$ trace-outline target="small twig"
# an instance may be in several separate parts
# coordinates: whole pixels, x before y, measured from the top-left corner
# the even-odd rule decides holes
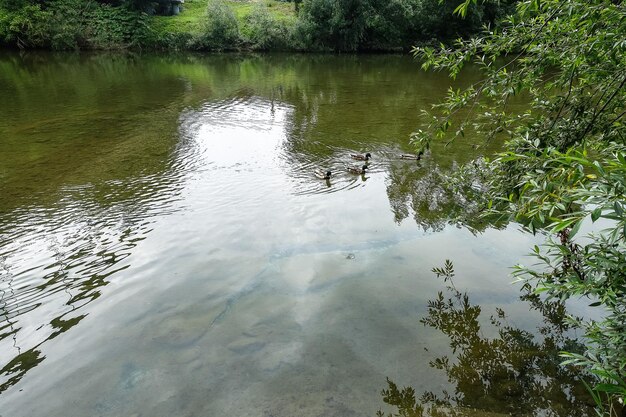
[[[599,116],[606,108],[609,104],[621,90],[626,83],[626,75],[622,80],[620,84],[617,88],[605,103],[599,111],[594,113],[594,116],[581,136],[578,140],[583,140],[586,135],[588,134],[595,122]]]
[[[552,131],[556,123],[567,103],[571,94],[572,90],[573,83],[574,77],[576,71],[572,69],[572,73],[569,80],[569,85],[568,92],[557,114],[554,119],[552,124],[548,130],[548,132]]]

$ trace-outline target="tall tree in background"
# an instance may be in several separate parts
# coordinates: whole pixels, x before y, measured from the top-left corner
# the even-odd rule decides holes
[[[473,7],[464,18],[451,14],[455,7],[462,4],[462,0],[450,0],[443,4],[438,0],[304,0],[299,13],[299,37],[308,48],[348,51],[396,48],[407,48],[418,42],[434,40],[447,41],[458,36],[466,37],[479,32],[483,24],[492,24],[507,11],[511,9],[512,0],[493,1]]]

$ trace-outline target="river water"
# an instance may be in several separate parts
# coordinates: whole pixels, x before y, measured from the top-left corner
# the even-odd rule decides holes
[[[491,226],[478,219],[459,225],[457,217],[476,208],[444,179],[462,164],[495,153],[500,145],[470,136],[450,146],[437,145],[419,161],[401,160],[397,155],[413,151],[408,140],[423,111],[444,96],[452,81],[443,74],[423,73],[412,59],[403,56],[245,55],[22,54],[3,52],[0,61],[0,416],[372,416],[414,404],[398,393],[380,394],[391,383],[416,389],[413,416],[443,412],[457,416],[585,416],[593,414],[575,371],[558,367],[557,350],[576,345],[576,335],[562,326],[562,305],[538,302],[511,280],[510,267],[518,262],[532,262],[523,255],[541,239],[522,233],[516,225]],[[349,157],[354,152],[373,154],[366,175],[350,175],[345,167],[362,165]],[[448,258],[454,263],[455,275],[451,284],[431,272]],[[457,86],[478,80],[479,75],[470,69],[464,73]],[[329,182],[314,176],[317,168],[334,172]],[[583,303],[570,306],[574,314],[584,314]]]

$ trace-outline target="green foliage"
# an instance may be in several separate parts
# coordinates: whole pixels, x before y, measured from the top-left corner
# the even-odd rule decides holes
[[[605,310],[601,321],[579,321],[587,339],[586,355],[575,357],[575,362],[586,366],[598,379],[594,390],[605,394],[603,411],[610,415],[613,401],[626,395],[623,383],[626,373],[626,221],[624,214],[626,195],[626,106],[626,9],[623,3],[599,0],[587,1],[528,0],[518,3],[515,14],[505,20],[501,27],[474,39],[457,41],[453,48],[423,48],[414,50],[425,68],[445,69],[454,79],[468,62],[473,62],[484,70],[485,79],[464,90],[451,90],[446,100],[435,108],[426,127],[412,135],[418,148],[427,148],[435,137],[451,141],[471,130],[479,131],[489,140],[504,137],[506,151],[487,166],[490,190],[483,202],[490,212],[519,222],[530,231],[548,233],[547,243],[533,252],[541,264],[532,268],[518,267],[516,276],[533,283],[539,291],[557,298],[584,297]],[[601,221],[587,236],[580,236],[581,225]],[[466,0],[456,10],[469,15],[474,0]],[[515,102],[518,95],[530,99],[530,105],[521,107]]]
[[[471,8],[467,16],[463,18],[455,15],[454,12],[458,5],[459,1],[423,0],[417,3],[415,12],[416,18],[419,23],[415,29],[422,39],[449,39],[460,36],[478,32],[482,27],[485,16],[484,6],[476,7]],[[493,23],[493,18],[492,20],[484,23]]]
[[[59,0],[52,5],[49,10],[53,15],[50,21],[51,26],[50,39],[50,44],[52,48],[57,50],[74,49],[83,46],[87,43],[85,31],[86,27],[85,22],[85,15],[91,14],[98,5],[94,2],[90,1],[83,2],[75,0]]]
[[[137,47],[153,49],[170,48],[190,48],[215,50],[262,49],[334,50],[339,51],[374,50],[399,50],[434,39],[446,40],[454,36],[466,36],[477,31],[485,23],[492,23],[496,16],[507,10],[508,1],[484,2],[472,9],[465,20],[451,14],[460,0],[441,1],[437,0],[307,0],[293,4],[272,0],[256,1],[210,0],[205,14],[199,0],[187,4],[180,16],[149,16],[159,9],[155,2],[147,0],[54,0],[43,2],[32,0],[0,0],[0,39],[5,43],[26,48],[36,47],[58,49],[91,48],[120,48]],[[298,18],[293,13],[297,6]]]
[[[40,5],[26,5],[12,12],[0,9],[0,38],[5,43],[14,44],[22,48],[29,48],[44,47],[49,43],[51,12],[43,10]]]
[[[103,5],[94,9],[89,19],[91,23],[87,31],[91,44],[98,48],[103,48],[108,49],[112,47],[131,47],[135,45],[141,45],[143,39],[148,37],[149,29],[147,25],[147,16],[141,13],[133,12],[120,8]]]
[[[0,41],[23,48],[49,48],[59,50],[83,48],[102,49],[110,49],[125,48],[145,42],[149,37],[150,30],[147,25],[147,18],[145,14],[132,11],[122,7],[116,7],[87,0],[57,0],[48,4],[45,9],[40,5],[26,5],[14,11],[0,9]]]
[[[531,279],[538,283],[540,289],[551,296],[563,299],[584,296],[592,301],[591,306],[602,306],[605,311],[602,319],[597,321],[579,321],[579,326],[584,328],[589,344],[586,356],[566,353],[567,362],[585,366],[600,379],[594,390],[607,395],[607,400],[598,404],[606,408],[606,415],[613,415],[614,397],[626,398],[626,385],[624,379],[626,364],[626,216],[623,209],[626,198],[626,162],[622,146],[611,144],[592,159],[584,152],[573,150],[563,153],[548,147],[539,157],[544,168],[524,175],[526,182],[515,201],[510,203],[518,220],[533,229],[541,225],[557,238],[550,237],[543,248],[536,247],[533,254],[542,264],[542,270],[518,266],[514,274],[521,279]],[[602,228],[581,238],[576,238],[583,222],[602,222]],[[501,159],[513,158],[517,162],[529,157],[506,154]]]
[[[221,50],[228,49],[236,49],[240,43],[240,35],[238,22],[232,9],[222,0],[209,0],[207,8],[206,19],[202,32],[194,42],[194,47],[201,49]]]
[[[245,22],[242,28],[242,35],[251,48],[256,50],[283,49],[287,49],[290,44],[291,31],[286,22],[278,19],[271,13],[265,4],[259,3],[249,15],[245,18]]]
[[[384,49],[405,47],[412,44],[412,41],[417,38],[417,32],[414,24],[419,20],[416,15],[416,6],[415,2],[409,2],[401,0],[393,0],[385,2],[379,2],[371,5],[376,8],[376,13],[370,11],[367,16],[363,47],[367,49],[379,50]]]
[[[486,2],[477,7],[464,19],[453,15],[453,11],[458,5],[460,1],[416,0],[304,0],[299,14],[298,37],[308,48],[347,51],[379,49],[406,48],[416,43],[436,39],[445,40],[455,36],[466,36],[476,32],[485,24],[490,24],[510,9],[509,2]]]
[[[368,1],[352,0],[307,0],[300,6],[299,19],[297,31],[299,37],[306,46],[315,49],[332,49],[350,51],[358,49],[365,32],[366,11],[369,5]]]
[[[144,12],[148,11],[152,11],[154,8],[154,4],[155,4],[154,0],[123,0],[121,4],[132,10]]]

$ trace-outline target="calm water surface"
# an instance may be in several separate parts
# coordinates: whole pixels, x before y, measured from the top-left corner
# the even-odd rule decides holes
[[[519,261],[537,239],[519,232],[514,225],[496,228],[477,222],[458,228],[454,219],[473,205],[443,180],[447,172],[482,155],[491,155],[498,147],[470,137],[448,149],[438,145],[421,162],[398,160],[397,154],[412,151],[407,140],[421,112],[444,95],[451,82],[445,75],[420,72],[411,58],[396,56],[164,56],[31,54],[1,53],[0,62],[0,416],[374,416],[379,409],[390,413],[410,400],[390,392],[381,397],[387,378],[401,386],[413,386],[427,416],[437,399],[451,415],[476,416],[519,415],[592,415],[574,372],[557,367],[556,351],[576,342],[558,321],[564,315],[560,305],[542,304],[510,284],[509,267]],[[347,174],[351,151],[373,153],[366,176]],[[452,289],[430,272],[449,258],[455,262],[456,276]],[[317,167],[335,173],[329,182],[313,177]],[[478,75],[468,70],[461,83],[475,81]]]

